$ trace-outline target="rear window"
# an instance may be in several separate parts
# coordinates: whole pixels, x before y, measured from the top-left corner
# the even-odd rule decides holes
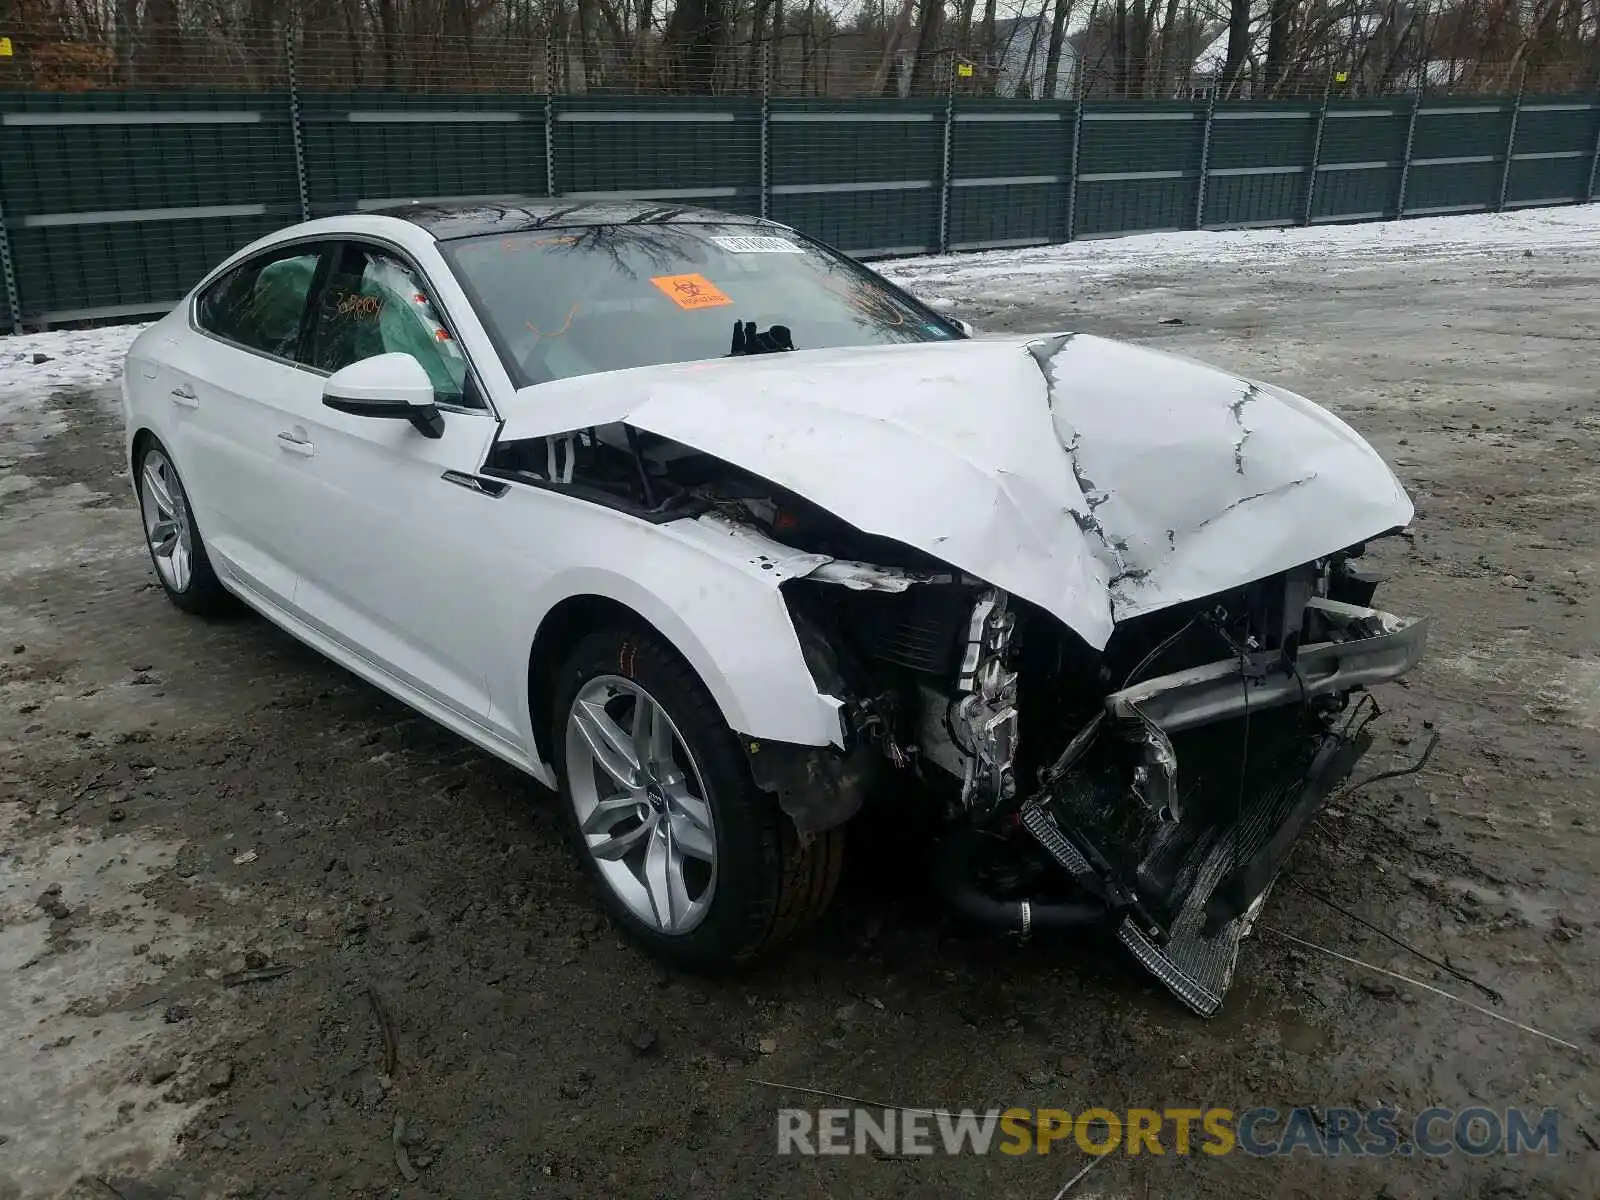
[[[517,386],[616,369],[713,358],[741,352],[864,346],[952,339],[960,335],[936,313],[906,299],[867,270],[840,256],[788,234],[749,225],[597,225],[464,239],[441,247],[480,315]]]

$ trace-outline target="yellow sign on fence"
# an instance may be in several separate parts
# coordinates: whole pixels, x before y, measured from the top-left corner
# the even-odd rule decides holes
[[[971,78],[975,72],[972,64],[968,62],[959,62],[956,67],[956,73],[959,78]]]
[[[9,37],[0,37],[0,57],[11,57],[14,53],[12,41]]]

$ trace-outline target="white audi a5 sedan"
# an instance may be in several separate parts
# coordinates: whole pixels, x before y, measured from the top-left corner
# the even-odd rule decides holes
[[[1220,1005],[1242,937],[1301,831],[1366,750],[1376,706],[1365,689],[1403,674],[1422,653],[1426,622],[1376,611],[1364,543],[1405,527],[1412,504],[1379,456],[1342,421],[1297,395],[1165,354],[1075,333],[983,339],[840,254],[772,221],[676,207],[509,200],[497,204],[421,205],[308,222],[259,240],[220,265],[133,345],[123,377],[129,461],[154,567],[172,603],[200,615],[238,599],[347,668],[561,793],[575,850],[618,922],[651,951],[689,966],[741,962],[806,926],[832,898],[848,820],[892,792],[939,829],[928,869],[957,913],[1000,932],[1102,926],[1197,1012]]]

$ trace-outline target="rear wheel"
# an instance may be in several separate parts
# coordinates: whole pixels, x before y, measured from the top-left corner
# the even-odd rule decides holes
[[[151,558],[164,591],[173,603],[188,613],[207,615],[226,610],[231,604],[231,597],[218,581],[192,514],[185,489],[165,448],[153,440],[139,453],[135,466],[141,517]]]
[[[558,676],[553,741],[570,834],[581,861],[598,885],[604,901],[624,929],[653,954],[689,967],[716,967],[751,959],[808,926],[831,901],[842,864],[843,831],[828,831],[804,846],[773,797],[755,787],[737,740],[694,671],[652,632],[615,627],[589,635],[575,647]]]

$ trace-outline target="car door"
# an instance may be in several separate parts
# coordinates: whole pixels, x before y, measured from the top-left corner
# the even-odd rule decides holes
[[[166,351],[174,419],[170,427],[171,445],[215,567],[232,581],[278,607],[294,606],[298,530],[289,496],[298,485],[304,455],[294,436],[305,412],[319,405],[322,379],[301,360],[311,313],[309,299],[330,247],[316,243],[295,243],[270,249],[231,269],[198,295],[190,329],[176,335]]]
[[[408,352],[428,370],[444,420],[440,438],[425,437],[407,420],[364,417],[321,406],[306,423],[310,488],[303,496],[302,569],[296,605],[315,625],[377,668],[491,733],[486,677],[496,641],[484,618],[482,596],[493,587],[491,549],[481,535],[487,498],[464,484],[480,466],[497,428],[460,346],[437,310],[422,272],[393,249],[352,241],[341,245],[317,300],[310,341],[310,362],[328,373],[381,353]]]

